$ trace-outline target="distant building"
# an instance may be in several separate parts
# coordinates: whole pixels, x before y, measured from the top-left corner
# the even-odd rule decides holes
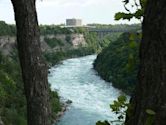
[[[82,26],[82,20],[80,19],[66,19],[66,26],[72,26],[73,27],[78,26]]]

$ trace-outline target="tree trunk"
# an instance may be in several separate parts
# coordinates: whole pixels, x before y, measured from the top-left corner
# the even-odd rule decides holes
[[[42,60],[40,44],[40,36],[38,23],[37,18],[35,0],[11,0],[14,8],[16,24],[17,28],[17,40],[19,55],[22,70],[22,74],[24,83],[24,87],[26,96],[27,104],[27,117],[28,125],[49,125],[49,117],[50,113],[49,102],[48,83],[47,76],[47,67],[46,63]]]
[[[143,25],[143,36],[141,44],[140,53],[140,70],[138,76],[138,82],[135,95],[132,97],[131,102],[131,107],[128,111],[126,122],[126,125],[166,125],[166,1],[164,0],[148,0],[148,2],[145,11]],[[148,109],[150,109],[156,113],[155,115],[151,115],[145,111]],[[151,118],[151,121],[149,121],[149,118]]]

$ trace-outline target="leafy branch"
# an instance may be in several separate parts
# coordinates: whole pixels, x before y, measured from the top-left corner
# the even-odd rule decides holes
[[[132,0],[134,1],[134,5],[131,5],[133,9],[135,6],[136,10],[133,12],[131,12],[129,8],[128,9],[127,5],[131,4],[131,0],[124,0],[123,3],[124,3],[124,7],[127,12],[120,12],[116,13],[114,18],[116,19],[114,20],[121,20],[119,19],[125,20],[129,20],[129,21],[133,18],[139,19],[141,21],[142,18],[144,13],[145,8],[147,1],[148,0],[142,0],[136,1],[138,0]]]
[[[116,120],[108,121],[105,120],[104,122],[100,121],[97,122],[96,125],[110,125],[114,123],[118,123],[122,125],[123,125],[125,121],[125,117],[127,110],[127,109],[129,105],[128,100],[127,102],[127,97],[123,95],[122,95],[118,97],[119,98],[112,103],[114,104],[110,104],[110,108],[114,114],[115,113],[117,115],[117,119]]]

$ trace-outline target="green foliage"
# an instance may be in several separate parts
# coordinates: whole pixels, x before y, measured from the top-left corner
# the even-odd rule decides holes
[[[135,13],[129,13],[119,12],[115,14],[115,20],[120,20],[121,19],[125,20],[126,19],[130,21],[133,17],[134,17],[138,19],[142,19],[141,18],[143,15],[143,10],[142,9],[138,9]]]
[[[44,39],[47,44],[52,48],[59,46],[64,46],[64,44],[61,40],[54,37],[55,38],[51,38],[45,37]]]
[[[0,106],[0,114],[5,124],[6,125],[12,124],[13,125],[26,125],[26,103],[24,94],[23,90],[23,86],[20,72],[21,72],[20,68],[17,62],[11,58],[3,56],[4,55],[0,54],[0,90],[2,90],[0,96],[0,101],[1,99]]]
[[[107,47],[108,46],[110,42],[117,40],[122,33],[118,32],[120,33],[112,33],[108,35],[106,35],[102,40],[101,39],[99,43],[101,48],[102,48],[102,49]]]
[[[125,117],[127,113],[130,118],[130,115],[129,115],[133,107],[130,103],[129,105],[129,103],[126,96],[122,95],[118,97],[117,100],[113,100],[115,101],[111,104],[110,105],[110,109],[111,109],[113,113],[115,113],[117,117],[116,118],[115,120],[108,121],[106,120],[102,122],[103,121],[99,121],[95,124],[98,125],[113,125],[115,123],[117,125],[125,125]],[[146,117],[145,125],[153,125],[155,116],[156,114],[153,110],[149,109],[146,109],[147,116]]]
[[[51,122],[52,123],[53,123],[56,117],[56,114],[60,111],[62,110],[62,104],[61,104],[59,96],[57,92],[56,91],[52,91],[50,88],[49,92],[50,98],[51,112],[51,120],[50,118]]]
[[[50,35],[55,34],[53,35],[60,34],[71,34],[72,32],[70,29],[66,28],[61,28],[60,26],[54,25],[40,25],[40,31],[41,35]],[[0,36],[8,36],[6,35],[11,36],[15,36],[16,34],[16,29],[15,25],[11,25],[7,24],[3,21],[0,21]]]
[[[71,43],[71,36],[70,35],[66,35],[66,36],[65,40],[69,43]]]
[[[111,124],[107,121],[105,121],[103,122],[99,121],[95,124],[98,125],[109,125]]]
[[[146,109],[147,116],[146,120],[145,125],[153,125],[155,116],[156,115],[156,111],[155,113],[154,111],[150,109]]]
[[[135,17],[137,19],[141,19],[143,16],[147,1],[148,0],[139,0],[138,4],[136,0],[134,0],[134,5],[131,6],[136,8],[136,11],[132,12],[126,7],[129,3],[130,5],[131,0],[124,0],[123,3],[124,1],[124,6],[127,12],[119,12],[115,14],[115,20],[118,20],[123,19],[124,20],[125,19],[130,20]]]
[[[153,110],[149,109],[147,109],[146,112],[148,115],[155,115],[156,114]]]
[[[126,19],[131,20],[129,19],[133,18],[133,14],[129,13],[125,14],[127,13],[121,12],[119,12],[115,14],[115,20]]]
[[[14,36],[16,33],[16,29],[14,25],[9,25],[4,22],[5,21],[0,21],[0,36]]]
[[[83,33],[87,32],[87,29],[82,27],[77,27],[75,28],[71,28],[70,30],[74,32],[72,33],[79,33],[83,34]]]
[[[109,46],[102,50],[102,51],[97,57],[97,58],[94,63],[94,67],[102,78],[110,82],[112,82],[113,86],[114,86],[121,89],[125,92],[129,94],[131,94],[135,86],[135,84],[137,81],[137,75],[139,62],[138,55],[140,41],[140,37],[141,35],[137,33],[124,33],[115,41],[110,42]]]
[[[65,56],[65,52],[61,51],[56,51],[58,52],[45,52],[44,55],[45,60],[49,63],[51,64],[49,65],[54,65],[58,63],[62,60],[65,59],[66,55]]]
[[[89,55],[95,53],[95,50],[93,48],[87,47],[79,47],[81,48],[67,50],[63,50],[54,52],[45,52],[44,55],[45,59],[50,65],[54,65],[59,63],[61,61],[68,58],[73,58],[83,56]]]
[[[118,99],[113,102],[114,103],[110,105],[110,107],[115,114],[117,114],[117,119],[119,119],[111,122],[119,122],[123,123],[125,121],[125,117],[127,110],[127,109],[129,105],[129,103],[127,101],[127,97],[123,95],[122,95],[118,97]]]
[[[88,32],[89,31],[85,32],[84,33],[85,39],[88,45],[88,47],[92,48],[94,51],[98,51],[100,48],[100,42],[98,37],[96,33]]]
[[[87,30],[84,28],[72,28],[69,30],[75,33],[80,33],[84,34],[85,39],[87,44],[84,46],[79,46],[78,48],[74,48],[71,43],[71,35],[69,34],[65,34],[66,36],[65,41],[66,39],[67,43],[70,43],[68,48],[64,48],[66,47],[60,49],[60,50],[50,52],[46,52],[45,51],[44,56],[46,60],[46,61],[50,63],[50,65],[54,65],[58,63],[62,60],[69,58],[73,58],[77,57],[84,56],[88,55],[93,54],[100,50],[103,45],[104,47],[104,44],[109,44],[107,43],[102,43],[102,46],[97,36],[97,34],[93,33],[91,33]],[[51,40],[51,45],[49,45],[53,47],[57,46],[57,44],[55,45]],[[48,41],[46,38],[47,43],[48,45]],[[105,41],[107,40],[106,38]],[[53,43],[54,45],[52,45]]]
[[[88,24],[88,26],[91,26],[96,28],[97,29],[106,29],[119,30],[123,30],[121,31],[126,30],[130,32],[133,31],[140,29],[141,29],[141,28],[140,24],[130,24],[132,25],[124,24],[114,24],[116,25],[108,24]]]
[[[60,26],[54,25],[40,25],[40,31],[41,35],[51,35],[55,34],[53,35],[60,34],[71,34],[72,32],[70,29],[66,28],[61,28]]]
[[[117,116],[116,120],[108,121],[105,120],[104,122],[99,121],[95,124],[98,125],[110,125],[114,123],[119,124],[117,125],[121,124],[119,125],[124,125],[126,112],[127,112],[127,107],[128,109],[129,104],[127,100],[127,97],[123,95],[122,95],[118,97],[118,99],[113,102],[114,103],[110,105],[110,110],[111,108],[112,112],[116,114]]]
[[[0,101],[0,115],[5,125],[27,125],[27,121],[26,116],[27,118],[26,105],[26,101],[24,91],[23,83],[21,75],[21,70],[19,65],[17,51],[13,51],[9,58],[9,56],[5,56],[0,53]],[[56,118],[55,117],[55,115],[60,109],[61,111],[61,105],[59,101],[59,98],[56,92],[52,92],[50,89],[50,100],[52,111],[52,119]]]

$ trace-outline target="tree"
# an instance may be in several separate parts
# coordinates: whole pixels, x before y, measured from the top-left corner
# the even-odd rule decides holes
[[[143,24],[142,29],[143,38],[142,39],[140,51],[140,69],[138,75],[138,83],[136,89],[136,91],[131,100],[131,105],[128,111],[126,122],[126,125],[166,125],[166,119],[165,121],[166,115],[166,81],[166,50],[165,52],[166,44],[166,1],[164,0],[148,0],[148,1],[145,8]]]
[[[17,42],[19,54],[19,57],[22,71],[22,75],[24,83],[24,86],[27,103],[27,115],[28,125],[49,125],[49,117],[50,113],[49,100],[48,86],[47,73],[48,73],[46,64],[43,60],[41,55],[40,42],[39,38],[40,36],[38,23],[37,18],[36,8],[35,4],[36,0],[11,0],[14,8],[16,24],[17,28]]]

